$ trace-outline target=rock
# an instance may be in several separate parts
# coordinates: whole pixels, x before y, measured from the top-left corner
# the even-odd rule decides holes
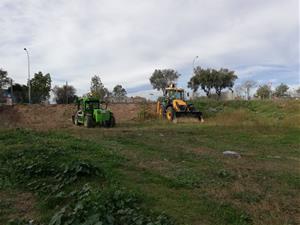
[[[165,135],[161,133],[158,135],[162,137]]]
[[[218,112],[218,109],[210,107],[209,109],[208,107],[208,111],[214,113]]]
[[[277,159],[281,159],[281,157],[279,156],[272,156],[268,155],[267,158]]]
[[[239,153],[232,151],[224,151],[223,154],[224,156],[237,158],[241,158],[241,155]]]

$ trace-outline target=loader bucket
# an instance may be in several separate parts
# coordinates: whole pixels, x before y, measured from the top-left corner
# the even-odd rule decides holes
[[[202,113],[203,112],[191,112],[187,111],[185,112],[175,112],[175,116],[176,120],[175,122],[203,122]]]

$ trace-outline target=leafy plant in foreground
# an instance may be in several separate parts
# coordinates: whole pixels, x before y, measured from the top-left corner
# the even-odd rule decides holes
[[[112,188],[107,190],[97,191],[93,191],[87,183],[80,191],[73,193],[75,201],[61,208],[52,218],[49,225],[64,225],[68,224],[77,225],[81,224],[88,225],[100,224],[111,225],[169,225],[176,224],[164,214],[158,215],[146,212],[138,206],[140,202],[136,196],[123,190]]]

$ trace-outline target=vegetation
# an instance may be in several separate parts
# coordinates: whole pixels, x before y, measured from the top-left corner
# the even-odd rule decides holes
[[[126,97],[127,93],[125,89],[125,88],[122,87],[122,85],[117,85],[113,88],[113,92],[112,95],[117,98],[120,99]]]
[[[193,103],[204,112],[206,122],[202,124],[172,124],[155,121],[121,124],[116,129],[65,129],[60,131],[42,132],[19,129],[5,129],[0,131],[0,223],[6,224],[12,218],[34,219],[35,224],[95,224],[100,221],[104,224],[196,224],[240,225],[257,224],[297,224],[300,204],[298,200],[300,184],[299,165],[300,106],[297,101],[224,101],[202,100]],[[30,212],[19,214],[27,210],[18,204],[24,195],[29,196],[28,200],[33,206]],[[241,154],[241,159],[224,157],[222,152],[227,150],[235,151]],[[22,224],[15,219],[14,224]]]
[[[7,72],[0,68],[0,102],[4,101],[3,100],[2,97],[3,88],[9,83],[9,78]]]
[[[10,79],[9,79],[7,71],[4,70],[0,68],[0,90],[2,90],[4,86],[8,84]]]
[[[51,86],[51,77],[49,73],[43,75],[42,71],[37,73],[35,73],[33,78],[30,80],[31,88],[31,99],[32,103],[41,103],[46,101],[49,100],[50,96]]]
[[[12,191],[18,192],[36,193],[36,196],[32,195],[30,200],[39,202],[37,210],[38,217],[34,219],[34,224],[48,224],[52,225],[71,224],[105,224],[144,225],[175,224],[172,220],[163,214],[152,212],[142,206],[142,203],[138,195],[123,188],[118,183],[118,169],[124,161],[122,157],[117,155],[101,146],[74,138],[60,133],[40,133],[24,130],[13,130],[0,133],[1,147],[0,159],[1,165],[0,193]],[[0,223],[7,223],[13,210],[1,207],[0,216]],[[10,220],[10,224],[29,224],[26,220],[21,221],[17,218]],[[1,205],[9,204],[4,197],[1,201]]]
[[[262,99],[266,99],[271,97],[272,92],[271,88],[267,85],[262,85],[264,86],[261,86],[257,89],[256,94],[256,95]]]
[[[160,90],[164,93],[165,90],[170,84],[175,83],[180,76],[180,74],[176,71],[172,69],[164,69],[162,70],[156,69],[153,73],[150,78],[150,82],[154,89]]]
[[[219,70],[212,69],[208,68],[209,69],[204,69],[200,67],[198,67],[194,69],[194,74],[188,83],[188,87],[192,89],[195,93],[199,88],[199,87],[206,93],[207,97],[211,97],[211,91],[214,89],[219,98],[220,97],[223,89],[229,88],[231,91],[234,84],[234,83],[237,78],[237,77],[234,73],[234,71],[231,71],[227,69],[222,68]]]
[[[90,93],[91,91],[92,96],[96,97],[100,99],[104,99],[110,96],[110,93],[107,88],[105,88],[103,83],[102,82],[100,77],[96,75],[92,77],[91,80]]]
[[[28,87],[27,85],[23,85],[16,83],[12,85],[13,91],[14,103],[28,103]],[[11,93],[11,87],[8,88],[9,93]]]
[[[274,94],[276,97],[285,97],[287,96],[287,92],[289,88],[286,84],[281,83],[280,85],[276,87]]]
[[[76,90],[72,85],[68,85],[66,84],[61,87],[57,86],[54,87],[52,91],[53,91],[54,95],[55,102],[58,104],[67,104],[74,103],[75,99],[77,98],[76,94]]]
[[[257,82],[251,80],[247,80],[241,85],[243,86],[241,86],[244,91],[245,91],[247,99],[250,100],[250,95],[251,89],[255,88],[257,86]]]

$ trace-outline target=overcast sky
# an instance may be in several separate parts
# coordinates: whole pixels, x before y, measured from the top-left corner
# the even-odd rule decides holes
[[[27,75],[27,59],[23,47],[29,48],[32,74],[38,71],[51,74],[53,85],[67,81],[78,89],[78,94],[88,93],[91,76],[96,74],[100,76],[104,84],[110,89],[117,84],[121,84],[132,94],[141,92],[150,93],[149,78],[154,69],[172,68],[178,70],[182,75],[179,81],[180,86],[185,86],[191,75],[194,56],[199,56],[195,62],[195,66],[219,68],[224,67],[235,70],[239,78],[238,83],[248,79],[255,80],[262,84],[271,82],[274,86],[281,82],[293,85],[299,85],[299,0],[251,0],[247,1],[237,0],[111,0],[104,1],[98,0],[74,0],[70,1],[52,0],[0,0],[0,68],[7,70],[9,74],[16,82],[26,83]]]

